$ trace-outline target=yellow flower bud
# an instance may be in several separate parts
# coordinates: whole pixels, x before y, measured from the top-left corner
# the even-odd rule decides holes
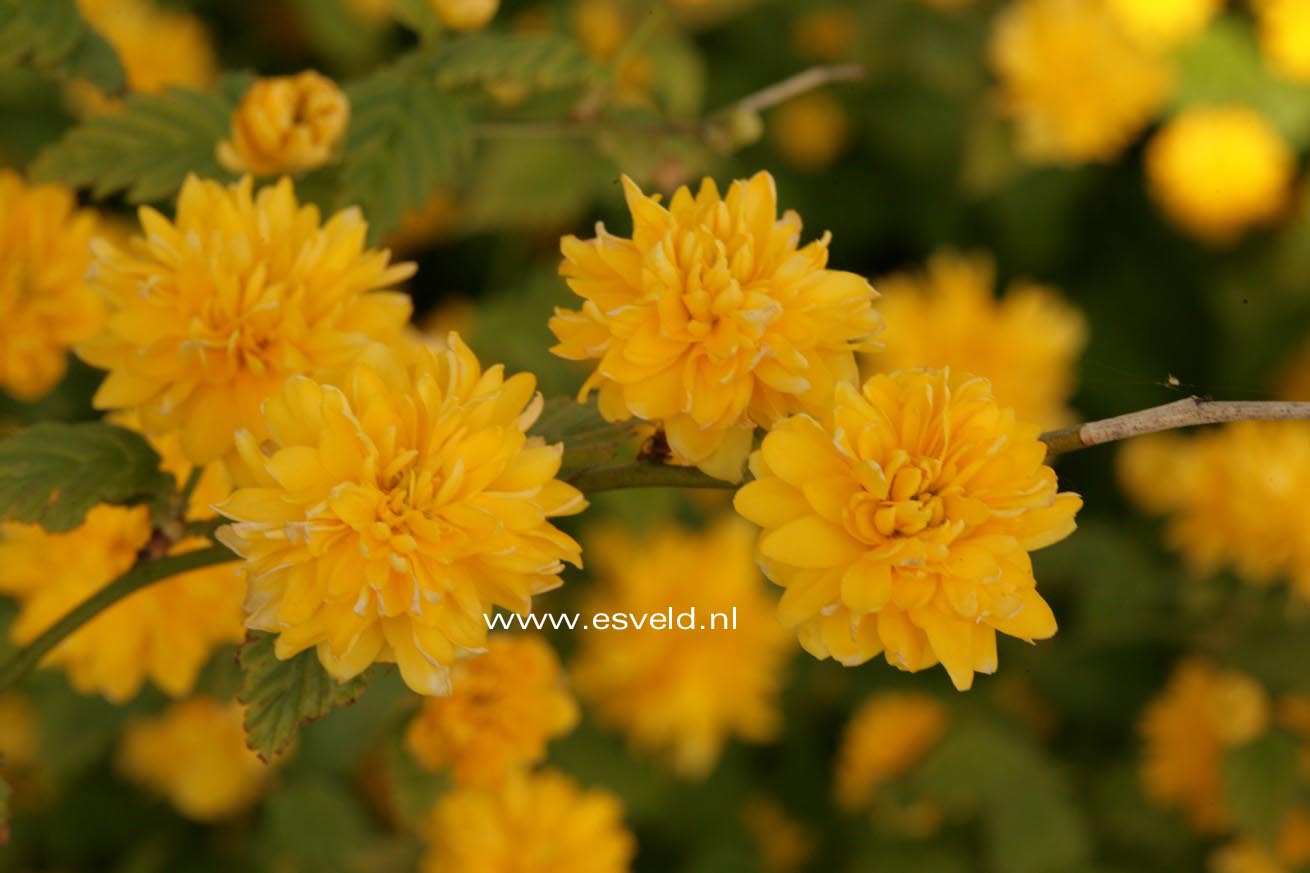
[[[321,166],[327,162],[346,129],[349,117],[349,104],[344,94],[333,81],[313,71],[306,71],[294,76],[259,79],[246,93],[233,116],[231,138],[219,144],[217,154],[219,160],[228,170],[263,175],[304,172]]]

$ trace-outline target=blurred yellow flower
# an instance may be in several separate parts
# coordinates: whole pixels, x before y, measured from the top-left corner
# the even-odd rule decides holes
[[[298,204],[289,179],[255,193],[249,177],[230,187],[189,177],[181,190],[174,223],[148,207],[139,212],[145,234],[125,250],[97,242],[95,284],[111,308],[105,332],[77,346],[84,360],[109,372],[94,398],[97,409],[134,409],[147,433],[180,432],[182,446],[189,460],[204,464],[230,454],[236,429],[250,429],[260,441],[268,437],[259,406],[292,375],[336,373],[349,365],[371,341],[387,342],[400,337],[411,310],[408,296],[388,289],[412,275],[413,264],[389,265],[386,251],[365,250],[366,225],[357,208],[346,209],[322,224],[317,207]]]
[[[246,744],[241,705],[200,695],[175,703],[157,716],[128,725],[121,738],[117,764],[126,777],[168,800],[183,816],[200,821],[215,821],[230,817],[249,807],[262,792],[270,770]]]
[[[1200,34],[1218,13],[1226,0],[1148,0],[1104,0],[1111,14],[1128,33],[1149,47],[1162,50],[1171,48]]]
[[[1280,858],[1291,868],[1301,869],[1310,864],[1310,809],[1303,806],[1295,809],[1285,815],[1279,827],[1277,839],[1277,851]]]
[[[1151,140],[1146,153],[1146,167],[1153,195],[1172,220],[1201,239],[1214,243],[1230,242],[1250,227],[1273,219],[1288,203],[1297,159],[1288,144],[1258,111],[1244,106],[1194,108],[1180,112]]]
[[[1228,816],[1222,786],[1222,761],[1226,749],[1249,741],[1264,732],[1269,723],[1269,701],[1263,689],[1252,679],[1237,672],[1221,671],[1205,661],[1194,659],[1180,663],[1163,692],[1145,708],[1139,727],[1144,741],[1142,777],[1145,794],[1157,803],[1182,811],[1193,826],[1202,832],[1219,832],[1227,826]]]
[[[129,90],[156,94],[171,85],[203,90],[210,88],[217,78],[217,66],[210,34],[199,17],[174,8],[162,8],[153,0],[78,0],[78,7],[84,18],[112,47],[123,65]],[[67,93],[74,107],[84,114],[97,114],[115,110],[120,103],[87,81],[75,81]]]
[[[304,71],[296,75],[264,78],[256,80],[244,94],[233,115],[230,139],[218,144],[217,157],[224,167],[235,173],[252,173],[258,176],[303,172],[317,168],[328,162],[347,127],[350,111],[348,100],[336,83],[314,71]]]
[[[768,798],[752,798],[743,805],[741,816],[742,824],[756,846],[764,873],[796,873],[808,863],[815,851],[815,838],[809,829],[792,818],[780,804]]]
[[[1273,852],[1259,843],[1251,840],[1240,840],[1216,851],[1211,858],[1208,868],[1208,873],[1294,873],[1291,869],[1283,865]]]
[[[586,53],[602,63],[614,61],[632,36],[635,26],[627,10],[616,0],[576,0],[571,11],[571,26],[573,33]],[[641,104],[649,101],[648,89],[653,73],[651,59],[647,52],[637,50],[626,54],[615,71],[614,96],[619,102]]]
[[[65,668],[71,685],[83,694],[99,693],[117,704],[131,699],[147,678],[168,695],[178,698],[191,690],[200,669],[217,646],[244,640],[241,607],[244,589],[232,566],[219,565],[178,575],[146,587],[106,609],[52,650],[41,664]],[[99,506],[92,509],[81,526],[64,534],[52,534],[35,525],[0,523],[0,592],[20,600],[20,611],[9,632],[16,643],[27,644],[77,605],[131,567],[153,535],[148,507]],[[187,520],[198,521],[215,517],[211,505],[227,495],[231,482],[220,465],[205,468],[191,497]],[[183,483],[191,472],[175,437],[151,440],[166,470]],[[202,537],[188,537],[173,545],[172,555],[209,545]],[[119,419],[120,425],[133,426],[131,419]]]
[[[1310,424],[1299,422],[1239,422],[1193,436],[1163,435],[1135,439],[1124,446],[1119,455],[1119,479],[1130,497],[1148,512],[1168,515],[1167,540],[1197,573],[1209,574],[1229,565],[1245,582],[1262,587],[1286,579],[1297,596],[1310,598],[1310,511]]]
[[[587,550],[598,573],[598,587],[584,608],[589,615],[604,613],[611,618],[608,628],[592,627],[582,634],[572,671],[579,694],[595,708],[601,722],[622,730],[637,747],[666,753],[681,776],[702,777],[711,770],[731,737],[759,743],[773,738],[779,725],[780,674],[791,649],[790,634],[776,622],[770,597],[752,557],[752,530],[729,515],[702,533],[668,525],[639,542],[616,528],[601,529],[587,540]],[[645,621],[640,628],[629,618],[624,629],[613,621],[615,615]]]
[[[770,431],[750,460],[755,479],[738,490],[735,505],[742,515],[764,528],[757,550],[766,575],[786,589],[778,609],[782,622],[797,629],[802,645],[817,658],[831,657],[850,667],[884,652],[888,664],[914,672],[942,662],[958,690],[970,688],[975,672],[992,673],[997,667],[996,631],[1030,641],[1050,637],[1057,631],[1055,617],[1036,589],[1029,552],[1061,540],[1074,530],[1081,499],[1073,493],[1058,493],[1055,472],[1043,464],[1046,446],[1037,439],[1038,426],[1017,421],[1013,411],[997,404],[985,379],[925,368],[875,376],[861,390],[839,384],[833,409],[819,421],[803,414],[783,420]]]
[[[451,30],[460,31],[478,30],[487,26],[495,16],[499,7],[499,0],[429,0],[431,7],[443,25]]]
[[[869,697],[857,710],[844,730],[836,764],[834,785],[838,804],[848,811],[870,807],[880,785],[902,776],[922,760],[923,756],[943,737],[947,724],[947,708],[938,700],[925,694],[886,692]]]
[[[423,831],[429,847],[421,865],[422,873],[627,873],[635,850],[635,841],[623,825],[621,804],[614,795],[599,789],[582,789],[563,774],[547,771],[534,774],[516,774],[493,789],[458,788],[443,795],[429,815]]]
[[[580,564],[580,548],[547,519],[580,512],[587,503],[577,490],[557,479],[563,448],[525,435],[542,408],[533,375],[505,376],[501,365],[483,370],[470,350],[452,333],[448,352],[417,349],[408,363],[379,346],[336,387],[297,377],[263,404],[267,442],[246,429],[237,434],[237,451],[252,480],[216,508],[235,523],[220,530],[218,538],[246,559],[248,627],[279,633],[275,653],[285,659],[313,646],[326,671],[343,682],[376,662],[396,662],[407,685],[421,695],[449,694],[451,665],[486,646],[485,614],[497,605],[520,613],[529,610],[532,596],[558,586],[563,562]]]
[[[1296,82],[1310,82],[1310,3],[1305,0],[1255,0],[1253,7],[1258,20],[1260,45],[1267,63],[1279,75]]]
[[[423,250],[449,235],[457,226],[459,215],[459,204],[451,190],[438,189],[430,196],[422,208],[405,212],[398,226],[386,235],[385,244],[395,255],[404,255]]]
[[[76,208],[76,199],[70,190],[56,185],[26,185],[23,179],[12,171],[0,169],[0,390],[23,400],[32,400],[48,392],[65,375],[68,353],[73,344],[101,330],[104,314],[99,300],[83,278],[91,262],[90,240],[97,227],[94,213]]]
[[[831,404],[835,385],[856,381],[855,350],[869,350],[882,321],[871,306],[876,294],[864,277],[827,269],[828,235],[800,249],[801,219],[791,211],[778,220],[776,188],[771,175],[761,172],[749,180],[734,182],[724,198],[709,178],[694,197],[686,187],[677,190],[667,209],[625,176],[623,182],[635,228],[632,239],[612,236],[600,225],[595,239],[564,238],[562,274],[585,305],[578,311],[558,309],[549,326],[560,341],[552,351],[569,360],[599,360],[579,397],[599,388],[599,409],[609,421],[635,417],[662,424],[675,457],[721,479],[738,480],[756,428],[798,411],[819,411]]]
[[[837,61],[849,56],[856,46],[859,35],[859,22],[854,8],[832,5],[808,11],[796,18],[791,29],[791,42],[796,53],[807,60],[828,62]]]
[[[456,783],[493,787],[515,769],[533,766],[544,757],[548,740],[568,733],[578,723],[578,706],[565,686],[563,672],[553,649],[540,636],[498,634],[488,637],[484,654],[457,662],[452,669],[452,691],[449,697],[427,697],[419,713],[410,722],[404,738],[408,749],[425,769],[451,768]]]
[[[1276,374],[1274,387],[1277,397],[1284,400],[1303,401],[1310,400],[1310,339],[1306,339],[1288,358]]]
[[[947,252],[932,257],[921,273],[901,273],[879,280],[880,308],[888,328],[882,349],[864,357],[865,364],[882,371],[925,366],[954,368],[988,378],[999,403],[1013,407],[1020,419],[1049,429],[1069,423],[1073,415],[1066,405],[1073,390],[1076,362],[1087,340],[1087,323],[1081,313],[1051,288],[1023,280],[1013,281],[999,301],[993,294],[995,275],[993,262],[985,255],[963,256]]]
[[[1000,81],[1001,110],[1016,122],[1019,149],[1031,159],[1044,162],[1073,163],[1111,160],[1143,129],[1168,96],[1172,73],[1166,61],[1133,41],[1110,15],[1102,0],[1014,0],[996,19],[989,48],[991,63]]]
[[[768,129],[773,146],[787,162],[800,169],[812,171],[825,168],[838,158],[848,145],[850,137],[850,124],[845,110],[840,102],[830,94],[820,91],[814,91],[787,102],[774,111]]]
[[[38,715],[27,697],[10,693],[0,694],[0,776],[10,786],[19,800],[26,801],[41,789],[39,779],[41,762]],[[4,826],[0,825],[0,834]]]

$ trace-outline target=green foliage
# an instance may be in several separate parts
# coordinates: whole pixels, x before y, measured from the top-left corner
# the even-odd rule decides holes
[[[449,90],[473,87],[513,86],[532,91],[545,91],[576,87],[594,79],[600,69],[571,39],[555,34],[517,34],[478,32],[442,44],[421,61],[421,68],[433,77],[438,87]]]
[[[1089,836],[1080,810],[1073,804],[1062,776],[1049,759],[1019,734],[995,724],[979,721],[957,724],[913,775],[913,784],[927,797],[937,801],[956,814],[978,815],[984,823],[988,852],[997,873],[1064,873],[1089,860]]]
[[[84,22],[78,11],[76,0],[0,0],[0,67],[28,65],[65,79],[86,79],[108,92],[120,92],[125,84],[124,70],[113,50],[104,39]]]
[[[69,424],[44,422],[22,430],[0,443],[0,519],[40,524],[51,532],[66,532],[80,525],[89,509],[103,503],[129,505],[163,500],[175,490],[174,477],[160,470],[160,457],[141,434],[127,429],[98,422]]]
[[[357,870],[352,857],[375,836],[374,829],[355,798],[336,780],[314,778],[288,784],[272,796],[265,811],[260,836],[261,852],[272,868],[289,873],[311,873]]]
[[[1290,811],[1297,797],[1300,750],[1292,738],[1282,733],[1270,733],[1229,751],[1223,763],[1223,780],[1227,806],[1239,831],[1267,842],[1273,842],[1285,814]]]
[[[634,420],[618,423],[606,422],[593,403],[581,404],[571,397],[554,397],[547,401],[540,417],[530,433],[543,437],[549,443],[563,442],[565,448],[560,476],[567,478],[571,472],[614,461],[624,447],[634,443],[639,422]]]
[[[421,80],[390,69],[347,87],[353,115],[346,135],[340,175],[339,205],[357,205],[364,211],[374,240],[398,224],[406,210],[420,210],[440,184],[452,182],[469,156],[472,145],[467,115],[459,104]]]
[[[175,87],[158,94],[129,94],[121,111],[88,119],[67,132],[60,140],[43,150],[34,162],[30,173],[36,181],[60,182],[76,187],[89,187],[98,199],[122,191],[131,203],[147,203],[171,198],[189,174],[226,180],[232,177],[219,164],[215,153],[218,143],[228,136],[232,111],[251,80],[247,75],[227,75],[216,94]]]
[[[241,647],[238,656],[243,678],[237,698],[246,706],[245,723],[248,744],[264,761],[272,761],[285,752],[295,739],[300,726],[326,715],[334,708],[351,704],[361,696],[367,684],[367,675],[362,675],[348,682],[339,683],[324,670],[312,648],[284,661],[274,654],[274,635],[255,631]]]

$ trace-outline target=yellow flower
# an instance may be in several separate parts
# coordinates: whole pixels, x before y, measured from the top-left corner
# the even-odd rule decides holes
[[[848,118],[842,104],[830,94],[823,92],[812,92],[785,103],[775,111],[768,129],[775,147],[786,161],[803,170],[817,170],[826,167],[839,157],[846,147],[850,138]]]
[[[562,274],[585,303],[580,311],[558,310],[549,325],[560,341],[552,351],[569,360],[599,359],[580,396],[598,388],[600,412],[611,422],[635,417],[662,424],[675,456],[721,479],[738,480],[757,425],[767,426],[793,412],[821,410],[831,403],[835,385],[856,381],[855,350],[867,350],[882,321],[871,305],[876,293],[862,276],[826,269],[828,236],[798,249],[802,221],[793,211],[778,219],[773,177],[761,172],[748,181],[733,182],[725,199],[707,178],[696,196],[680,187],[666,209],[625,176],[623,182],[635,228],[632,239],[613,237],[600,225],[596,239],[564,238]]]
[[[452,30],[461,31],[477,30],[486,27],[496,15],[499,7],[499,0],[430,0],[431,7],[444,26]]]
[[[1303,0],[1255,0],[1254,9],[1258,20],[1260,45],[1267,63],[1279,75],[1296,82],[1310,82],[1310,4]]]
[[[1149,47],[1162,50],[1171,48],[1200,34],[1220,10],[1225,0],[1152,0],[1145,2],[1138,0],[1104,0],[1110,13],[1129,34]]]
[[[601,722],[619,728],[639,748],[666,753],[681,776],[702,777],[713,767],[730,737],[761,743],[774,737],[779,725],[780,674],[790,650],[790,636],[772,614],[772,604],[752,557],[752,534],[749,527],[728,516],[703,533],[667,526],[639,543],[618,529],[603,529],[588,541],[588,552],[599,572],[598,589],[585,605],[594,625],[583,633],[572,671],[579,694],[595,708]],[[610,618],[604,629],[596,624],[599,612]]]
[[[795,20],[791,29],[791,42],[796,53],[802,57],[814,61],[832,62],[848,57],[855,48],[859,34],[859,21],[853,9],[841,6],[828,6],[806,12]]]
[[[989,49],[992,66],[1000,79],[1001,110],[1016,122],[1019,147],[1030,159],[1044,162],[1075,163],[1112,160],[1150,120],[1169,94],[1171,73],[1167,63],[1128,37],[1107,11],[1102,0],[1015,0],[996,20]]]
[[[1013,407],[1020,418],[1049,429],[1069,423],[1072,415],[1066,404],[1073,390],[1075,363],[1086,342],[1087,324],[1080,312],[1048,287],[1022,280],[1013,282],[999,301],[993,296],[994,265],[988,256],[945,253],[931,257],[923,273],[902,273],[882,279],[878,284],[883,296],[880,308],[889,328],[883,349],[865,357],[865,363],[884,371],[924,366],[948,367],[986,376],[999,403]]]
[[[37,794],[42,788],[40,777],[40,746],[37,714],[27,698],[18,694],[0,694],[0,777],[13,788],[15,794],[24,801]],[[4,827],[0,823],[0,833]]]
[[[241,705],[198,695],[174,704],[160,715],[129,725],[121,738],[117,766],[129,779],[166,799],[186,817],[201,821],[215,821],[230,817],[249,807],[261,794],[270,770],[246,744]]]
[[[1255,841],[1241,840],[1215,852],[1210,861],[1208,873],[1293,873],[1290,869],[1284,866],[1270,850]]]
[[[90,239],[96,228],[96,217],[89,211],[76,209],[76,199],[68,189],[52,185],[27,186],[18,174],[0,169],[0,390],[27,401],[48,392],[65,373],[67,354],[73,344],[99,331],[103,318],[103,307],[83,279],[91,261]]]
[[[96,242],[96,285],[112,312],[104,332],[77,347],[84,360],[110,372],[94,398],[97,409],[135,409],[147,433],[179,432],[186,456],[201,465],[229,454],[238,427],[267,438],[259,406],[293,374],[321,375],[348,367],[370,342],[398,339],[410,314],[409,297],[388,289],[413,274],[413,264],[388,265],[387,252],[364,249],[366,225],[357,208],[343,210],[322,225],[317,207],[298,204],[289,179],[255,193],[249,177],[229,188],[190,176],[181,190],[174,223],[148,207],[139,212],[145,235],[125,250]]]
[[[411,720],[406,733],[406,747],[424,767],[434,770],[450,766],[457,783],[491,786],[503,780],[514,769],[534,765],[544,757],[548,740],[568,733],[578,722],[578,706],[564,685],[564,676],[554,651],[540,636],[496,634],[487,639],[487,652],[477,657],[457,662],[452,669],[452,691],[449,697],[427,698],[420,712]]]
[[[422,250],[447,237],[457,226],[459,215],[459,205],[452,192],[445,190],[437,190],[428,199],[421,209],[407,211],[402,217],[399,225],[386,235],[385,244],[396,254],[406,254]]]
[[[152,0],[78,0],[79,10],[87,21],[114,49],[124,68],[129,89],[136,92],[158,93],[173,85],[204,91],[212,86],[217,76],[217,66],[210,36],[202,20],[194,15],[173,8],[161,8]],[[70,87],[69,96],[74,106],[84,114],[97,114],[115,110],[120,103],[89,82],[77,81]]]
[[[233,115],[230,139],[219,143],[216,153],[220,163],[230,171],[264,176],[282,173],[299,173],[318,168],[329,161],[348,124],[350,109],[346,96],[333,81],[313,71],[304,71],[296,75],[262,78],[254,82],[244,94]]]
[[[1037,591],[1029,553],[1071,534],[1081,500],[1076,494],[1058,493],[1055,472],[1042,463],[1046,452],[1035,425],[1018,422],[1012,410],[998,406],[985,379],[925,368],[872,377],[861,390],[840,384],[833,409],[820,420],[799,414],[777,424],[750,459],[755,479],[741,488],[734,503],[741,514],[764,528],[758,548],[765,574],[786,589],[778,609],[783,624],[796,628],[802,645],[817,658],[832,657],[850,667],[883,653],[890,665],[916,672],[942,662],[958,690],[971,688],[974,672],[992,673],[997,667],[996,631],[1030,641],[1049,638],[1057,631],[1053,613]]]
[[[581,511],[587,503],[577,490],[556,479],[563,448],[524,435],[542,408],[530,373],[506,378],[500,365],[485,371],[456,334],[447,352],[416,349],[408,364],[380,347],[346,377],[340,388],[297,377],[264,403],[266,443],[250,431],[240,431],[236,448],[254,483],[235,492],[217,508],[236,523],[221,529],[218,538],[246,559],[248,627],[278,633],[275,654],[284,659],[313,646],[327,672],[344,682],[377,661],[397,663],[404,681],[418,694],[449,694],[451,665],[486,646],[486,614],[494,605],[525,613],[534,595],[558,586],[563,561],[580,564],[580,548],[547,520]]]
[[[1310,426],[1302,422],[1242,422],[1214,429],[1193,437],[1163,435],[1136,439],[1120,450],[1119,477],[1130,497],[1148,512],[1168,515],[1167,539],[1197,573],[1209,574],[1230,565],[1245,582],[1264,587],[1286,578],[1297,596],[1310,599],[1310,521],[1310,502],[1304,498],[1310,491]]]
[[[920,693],[881,693],[865,701],[851,718],[844,731],[836,765],[835,788],[837,802],[848,811],[870,807],[879,786],[902,776],[915,766],[946,732],[947,709],[939,700]]]
[[[757,848],[764,873],[793,873],[803,868],[814,854],[815,840],[809,829],[796,821],[775,801],[765,798],[753,798],[742,807],[741,822]]]
[[[244,588],[232,567],[220,565],[178,575],[146,587],[105,610],[53,649],[41,663],[64,668],[73,687],[83,694],[98,693],[117,703],[134,697],[147,678],[171,697],[181,697],[190,691],[200,669],[217,646],[244,640],[241,607]],[[17,598],[22,605],[10,632],[16,643],[27,644],[77,605],[130,568],[150,540],[153,531],[148,508],[101,505],[92,509],[81,526],[64,534],[52,534],[35,525],[0,523],[0,592]],[[209,506],[229,493],[229,479],[220,465],[205,469],[191,497],[187,519],[197,521],[215,517]],[[152,441],[166,468],[182,483],[191,471],[175,438]],[[177,543],[170,552],[176,554],[209,545],[205,539],[192,536]]]
[[[429,847],[421,865],[422,873],[627,873],[636,843],[623,825],[622,808],[618,799],[606,791],[581,789],[563,774],[550,771],[533,774],[516,774],[493,789],[459,788],[444,794],[429,815],[424,830]]]
[[[1286,813],[1279,827],[1277,842],[1277,849],[1280,857],[1290,868],[1302,868],[1310,864],[1310,809],[1302,807]]]
[[[1201,239],[1214,243],[1225,243],[1233,240],[1250,227],[1270,220],[1284,208],[1291,193],[1291,183],[1297,164],[1291,148],[1259,111],[1243,106],[1191,108],[1178,114],[1151,140],[1146,153],[1146,167],[1153,195],[1172,220]]]
[[[1222,787],[1222,760],[1227,748],[1245,743],[1264,732],[1269,720],[1269,702],[1263,689],[1245,674],[1220,671],[1206,661],[1192,660],[1181,662],[1163,693],[1146,708],[1139,727],[1145,744],[1142,777],[1145,792],[1153,801],[1182,811],[1197,830],[1214,833],[1224,829],[1229,821]]]

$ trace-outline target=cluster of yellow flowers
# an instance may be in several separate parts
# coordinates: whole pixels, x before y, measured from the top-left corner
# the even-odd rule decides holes
[[[586,601],[587,614],[651,616],[669,611],[690,627],[668,630],[649,627],[583,631],[572,671],[580,694],[593,705],[600,720],[625,732],[636,747],[666,753],[676,771],[689,777],[702,777],[714,766],[727,739],[734,737],[759,743],[773,738],[779,726],[779,699],[783,666],[791,650],[790,636],[778,623],[753,558],[753,535],[748,526],[735,519],[724,519],[700,534],[670,526],[640,541],[616,529],[599,530],[585,542],[592,567],[597,570],[597,589]]]
[[[1310,510],[1310,428],[1300,422],[1239,422],[1192,437],[1162,435],[1136,440],[1126,445],[1119,455],[1119,476],[1128,494],[1146,511],[1168,516],[1167,539],[1196,571],[1207,574],[1229,566],[1246,582],[1263,586],[1286,580],[1297,596],[1310,599]]]
[[[1303,788],[1310,779],[1310,697],[1286,693],[1274,699],[1255,680],[1242,673],[1221,669],[1206,660],[1194,658],[1180,662],[1163,693],[1149,704],[1140,723],[1144,741],[1143,786],[1149,799],[1183,813],[1192,827],[1205,834],[1233,838],[1211,858],[1213,873],[1289,873],[1310,862],[1310,808],[1298,803],[1271,824],[1275,837],[1272,842],[1246,834],[1232,834],[1237,824],[1228,805],[1231,793],[1225,790],[1225,758],[1230,750],[1277,730],[1295,741],[1299,754],[1295,778]]]

